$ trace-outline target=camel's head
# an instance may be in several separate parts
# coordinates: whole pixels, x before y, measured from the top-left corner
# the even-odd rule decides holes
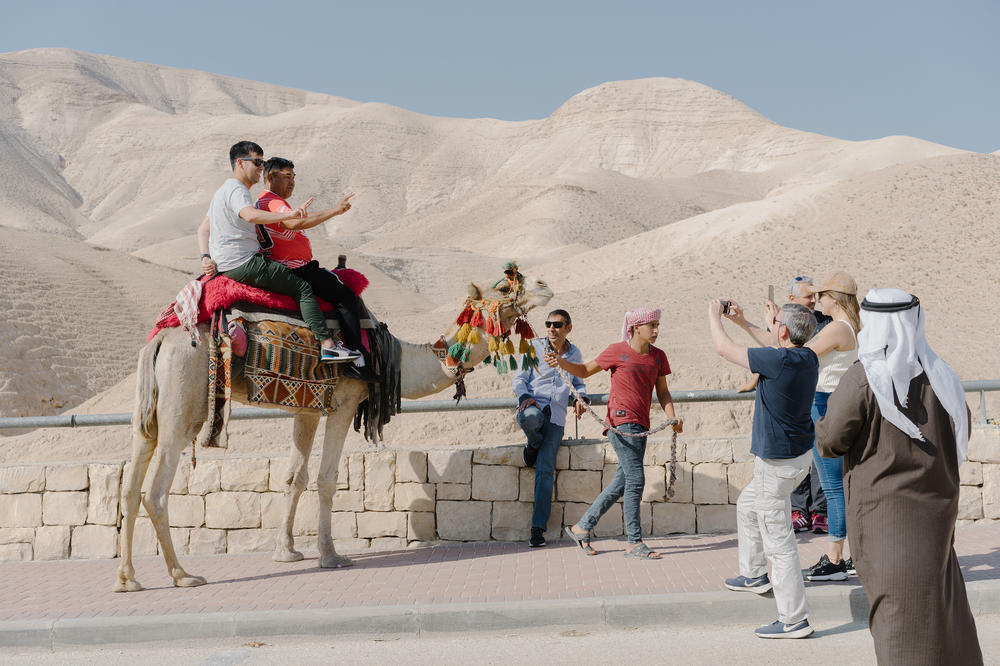
[[[554,294],[552,290],[544,280],[524,277],[521,283],[524,287],[513,301],[507,301],[508,292],[503,289],[507,284],[501,284],[499,288],[485,290],[470,282],[468,289],[468,296],[474,300],[479,300],[483,298],[497,298],[505,301],[499,312],[501,321],[508,329],[518,316],[525,314],[534,308],[544,306],[550,301]]]

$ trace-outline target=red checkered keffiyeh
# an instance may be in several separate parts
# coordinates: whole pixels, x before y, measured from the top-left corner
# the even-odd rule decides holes
[[[623,322],[622,333],[622,340],[628,342],[631,338],[633,334],[633,327],[659,320],[661,315],[661,310],[647,307],[638,307],[631,311],[626,312]]]

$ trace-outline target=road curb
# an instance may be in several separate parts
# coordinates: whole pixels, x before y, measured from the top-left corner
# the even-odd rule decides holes
[[[747,624],[753,626],[772,622],[776,611],[772,594],[758,595],[723,591],[489,603],[438,604],[413,604],[392,606],[180,614],[136,617],[109,616],[86,618],[24,620],[0,622],[0,647],[35,647],[51,649],[114,644],[147,643],[183,640],[235,638],[256,639],[287,635],[360,636],[422,635],[568,627],[626,628],[631,627]],[[846,624],[867,622],[868,604],[861,586],[853,583],[809,587],[808,596],[811,616]],[[966,585],[975,616],[1000,614],[1000,580],[975,581]]]

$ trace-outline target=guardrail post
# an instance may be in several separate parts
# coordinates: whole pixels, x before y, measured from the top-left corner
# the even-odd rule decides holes
[[[980,423],[985,424],[987,420],[986,397],[986,393],[985,389],[981,389],[979,393],[980,393]]]

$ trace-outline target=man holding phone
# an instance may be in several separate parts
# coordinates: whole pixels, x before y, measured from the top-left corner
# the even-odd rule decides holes
[[[724,315],[721,300],[712,300],[708,308],[710,330],[717,353],[728,361],[757,373],[760,377],[755,404],[750,452],[754,457],[754,475],[737,500],[738,556],[740,576],[725,580],[727,589],[763,594],[773,589],[779,615],[775,622],[757,629],[754,634],[767,639],[802,638],[812,634],[796,542],[791,525],[789,495],[808,471],[812,460],[814,428],[810,413],[818,375],[818,357],[805,345],[817,325],[813,313],[803,305],[788,302],[779,308],[770,299],[766,304],[767,332],[747,322],[739,305],[731,302],[728,314]],[[733,341],[722,326],[723,315],[742,328],[763,347],[748,348]],[[771,562],[771,575],[766,570],[767,560]]]
[[[516,419],[528,439],[523,452],[525,466],[535,466],[534,504],[530,533],[529,547],[546,546],[544,534],[550,517],[556,456],[560,444],[563,438],[567,409],[571,395],[570,388],[557,369],[543,365],[539,367],[518,371],[513,378],[513,390],[519,401]],[[541,358],[547,353],[555,353],[571,362],[582,363],[582,352],[566,338],[572,329],[572,321],[568,311],[557,309],[549,313],[545,321],[546,337],[531,340],[537,358]],[[585,386],[582,378],[572,377],[573,388],[586,400]],[[578,420],[585,410],[587,405],[575,401],[574,408]]]

